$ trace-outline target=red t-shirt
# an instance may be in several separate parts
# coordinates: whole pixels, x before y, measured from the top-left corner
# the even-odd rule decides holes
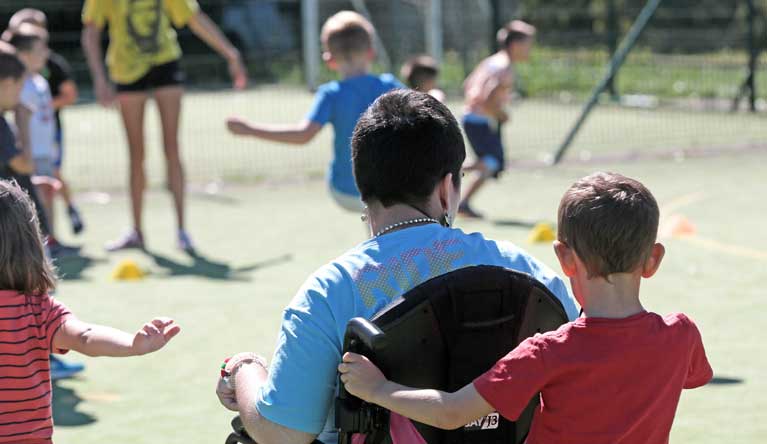
[[[536,393],[541,392],[541,404],[534,417],[527,444],[565,443],[572,444],[600,444],[667,443],[671,427],[682,389],[702,386],[712,378],[712,370],[706,358],[700,334],[695,324],[683,314],[673,314],[663,317],[653,313],[644,312],[624,319],[580,318],[561,327],[556,331],[537,335],[526,340],[504,357],[490,370],[476,379],[473,384],[482,397],[508,420],[515,420]]]
[[[67,350],[52,350],[52,338],[64,322],[73,316],[65,306],[51,297],[32,297],[20,294],[14,291],[0,291],[0,443],[46,444],[51,442],[52,428],[51,390],[49,356],[51,352],[65,353]]]

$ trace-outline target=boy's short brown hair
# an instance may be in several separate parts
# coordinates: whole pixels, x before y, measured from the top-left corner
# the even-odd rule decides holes
[[[375,31],[371,23],[364,16],[352,11],[340,11],[327,19],[322,28],[321,35],[321,40],[325,51],[327,51],[334,57],[339,59],[346,60],[352,56],[359,53],[364,53],[372,48],[373,38]]]
[[[37,41],[48,42],[48,32],[43,28],[31,23],[22,23],[16,28],[7,30],[3,35],[3,40],[4,40],[14,46],[18,52],[27,52],[32,50]]]
[[[423,83],[436,78],[439,73],[439,67],[437,61],[433,58],[427,55],[418,55],[410,58],[402,67],[400,74],[410,88],[418,90],[422,87]]]
[[[46,257],[39,223],[33,202],[26,193],[14,182],[0,180],[0,289],[7,290],[14,290],[22,294],[33,296],[42,296],[54,289],[56,281],[54,268]]]
[[[613,273],[631,272],[637,269],[649,256],[656,240],[659,220],[659,210],[656,200],[648,189],[638,181],[615,173],[598,172],[578,180],[567,190],[561,200],[558,213],[558,239],[573,249],[586,266],[590,277],[607,277]]]

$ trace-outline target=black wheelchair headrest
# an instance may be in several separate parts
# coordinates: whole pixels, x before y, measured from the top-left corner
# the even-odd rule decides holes
[[[418,388],[432,388],[451,392],[459,389],[492,367],[495,362],[514,348],[523,340],[537,333],[553,330],[569,320],[560,301],[542,284],[526,274],[496,266],[475,266],[461,269],[436,277],[417,286],[375,315],[369,322],[360,318],[351,319],[347,327],[344,343],[344,352],[351,351],[364,354],[377,364],[388,378],[398,383]],[[413,422],[428,444],[456,443],[508,444],[522,442],[527,434],[534,409],[538,401],[537,395],[516,423],[508,421],[495,414],[455,431],[445,431]],[[351,442],[352,433],[365,433],[375,441],[386,442],[388,431],[388,415],[385,410],[368,404],[346,393],[339,379],[339,393],[336,405],[336,423],[341,443]]]

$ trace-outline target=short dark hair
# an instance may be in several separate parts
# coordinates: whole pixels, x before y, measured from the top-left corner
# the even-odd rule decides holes
[[[649,256],[656,241],[659,221],[659,210],[656,200],[648,189],[638,181],[615,173],[598,172],[578,180],[566,191],[560,203],[558,214],[558,239],[573,248],[586,266],[590,277],[606,277],[613,273],[630,272],[636,270]]]
[[[355,179],[363,201],[379,200],[385,207],[398,203],[420,204],[426,201],[439,181],[449,173],[453,174],[453,182],[456,187],[460,184],[460,171],[466,155],[463,137],[456,119],[446,106],[428,94],[406,89],[398,89],[380,96],[359,119],[352,137],[352,156]]]
[[[0,290],[14,290],[22,294],[33,296],[43,296],[55,288],[56,280],[55,269],[45,255],[44,246],[39,223],[33,202],[27,194],[14,182],[0,180]]]
[[[16,28],[7,30],[3,35],[3,39],[15,47],[18,52],[28,52],[32,50],[36,42],[41,41],[46,42],[48,38],[48,32],[43,28],[27,22],[21,24]]]
[[[0,80],[11,79],[17,80],[23,77],[26,70],[25,66],[18,57],[13,47],[9,48],[4,48],[4,42],[0,41]]]
[[[420,91],[423,83],[436,78],[439,73],[439,67],[437,61],[428,55],[420,55],[409,58],[402,67],[400,72],[401,76],[406,82],[409,87]]]

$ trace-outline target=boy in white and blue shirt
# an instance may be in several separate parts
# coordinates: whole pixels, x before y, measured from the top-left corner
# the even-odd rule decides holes
[[[342,11],[330,17],[323,26],[321,36],[324,49],[323,58],[330,69],[340,72],[343,80],[330,82],[320,86],[311,109],[303,121],[294,125],[270,125],[249,123],[242,119],[233,117],[227,120],[227,126],[232,133],[292,144],[307,144],[328,122],[334,127],[334,150],[327,176],[332,197],[343,209],[359,212],[364,208],[352,172],[350,142],[353,130],[359,117],[376,98],[389,90],[404,87],[392,74],[373,75],[369,73],[374,56],[373,44],[374,28],[367,19],[352,11]]]
[[[52,97],[48,83],[39,72],[45,67],[49,54],[47,43],[48,33],[42,28],[28,23],[24,23],[10,33],[9,43],[15,47],[19,58],[25,66],[27,71],[20,97],[20,102],[16,109],[15,118],[19,133],[19,144],[23,152],[30,155],[34,164],[34,174],[40,195],[51,230],[53,229],[52,214],[53,199],[57,182],[54,177],[55,161],[57,156],[56,127]],[[55,239],[48,239],[51,245],[56,244]]]

